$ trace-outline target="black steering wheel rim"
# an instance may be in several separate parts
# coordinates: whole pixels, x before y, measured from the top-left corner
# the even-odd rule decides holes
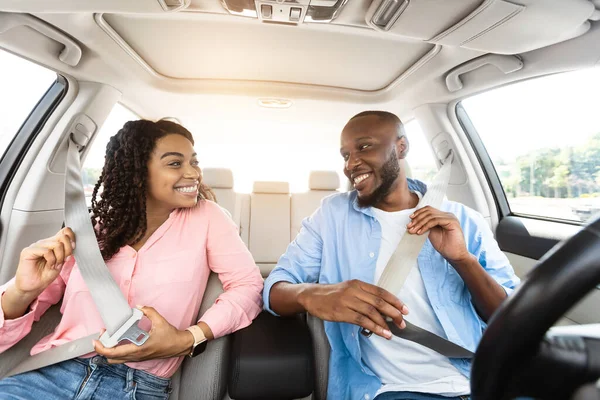
[[[523,284],[507,299],[492,317],[475,354],[471,374],[471,395],[474,400],[499,400],[507,398],[510,388],[510,382],[514,382],[520,366],[535,355],[549,328],[574,305],[600,283],[600,217],[568,240],[556,246],[542,258]]]

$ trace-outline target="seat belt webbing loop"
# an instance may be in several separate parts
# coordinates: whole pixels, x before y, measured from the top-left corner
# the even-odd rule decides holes
[[[105,347],[113,347],[123,340],[127,340],[139,346],[143,344],[148,338],[149,334],[137,326],[138,321],[142,318],[143,314],[140,309],[130,307],[119,287],[114,280],[103,260],[93,228],[86,203],[81,174],[80,148],[84,147],[88,139],[84,134],[75,131],[69,139],[65,178],[65,222],[76,234],[77,245],[73,253],[80,271],[107,330],[99,339]],[[40,368],[90,353],[94,351],[92,340],[98,338],[100,334],[94,334],[89,336],[58,346],[28,358],[6,375],[10,376]]]

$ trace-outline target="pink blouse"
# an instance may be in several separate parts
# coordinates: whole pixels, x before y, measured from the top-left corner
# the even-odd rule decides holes
[[[201,201],[196,208],[174,210],[167,221],[157,229],[138,252],[126,245],[106,263],[108,268],[130,305],[152,306],[172,325],[182,330],[195,323],[210,272],[217,273],[225,290],[201,318],[211,329],[216,338],[248,326],[261,310],[263,281],[250,253],[238,234],[237,227],[218,205],[210,201]],[[62,299],[62,320],[53,333],[44,338],[33,347],[31,355],[45,350],[100,331],[103,327],[103,323],[75,261],[72,256],[65,264],[59,276],[32,304],[28,313],[18,319],[6,320],[0,306],[0,353],[11,347],[30,332],[33,322],[38,320],[51,305],[58,303]],[[171,377],[182,362],[182,356],[172,358],[126,363],[131,367],[162,377]],[[145,317],[140,324],[143,329],[150,329],[150,322]],[[0,287],[0,297],[4,293],[13,280]]]

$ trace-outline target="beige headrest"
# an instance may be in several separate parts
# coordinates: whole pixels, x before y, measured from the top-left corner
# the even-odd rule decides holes
[[[203,183],[207,185],[212,188],[219,189],[230,189],[234,187],[234,183],[233,174],[231,170],[223,168],[205,168],[202,170],[203,178]]]
[[[261,181],[258,181],[253,183],[253,193],[270,194],[288,194],[290,191],[288,182]]]
[[[337,190],[340,186],[340,179],[338,174],[334,171],[311,171],[309,178],[309,190]]]

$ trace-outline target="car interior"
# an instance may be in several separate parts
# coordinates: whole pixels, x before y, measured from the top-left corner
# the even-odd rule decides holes
[[[405,165],[408,177],[428,182],[441,165],[443,148],[455,154],[446,197],[481,212],[523,284],[494,317],[476,353],[471,379],[473,399],[508,399],[522,395],[579,400],[600,399],[600,289],[600,224],[595,219],[600,197],[600,121],[597,117],[600,79],[600,0],[139,0],[135,1],[97,0],[0,0],[0,284],[14,277],[21,249],[42,238],[53,235],[64,224],[64,172],[70,134],[83,129],[91,139],[82,151],[84,189],[88,198],[102,168],[106,143],[128,119],[170,119],[179,122],[193,133],[205,182],[237,226],[263,277],[267,277],[302,227],[302,220],[312,214],[327,195],[353,190],[342,171],[338,137],[349,118],[364,110],[384,110],[396,113],[405,124],[411,148]],[[250,327],[214,341],[201,356],[186,360],[174,377],[172,399],[326,399],[329,349],[321,321],[309,315],[278,319],[264,311]],[[0,377],[26,357],[33,343],[52,330],[61,315],[56,305],[23,341],[0,356]],[[214,273],[209,279],[200,314],[210,307],[223,288]]]

